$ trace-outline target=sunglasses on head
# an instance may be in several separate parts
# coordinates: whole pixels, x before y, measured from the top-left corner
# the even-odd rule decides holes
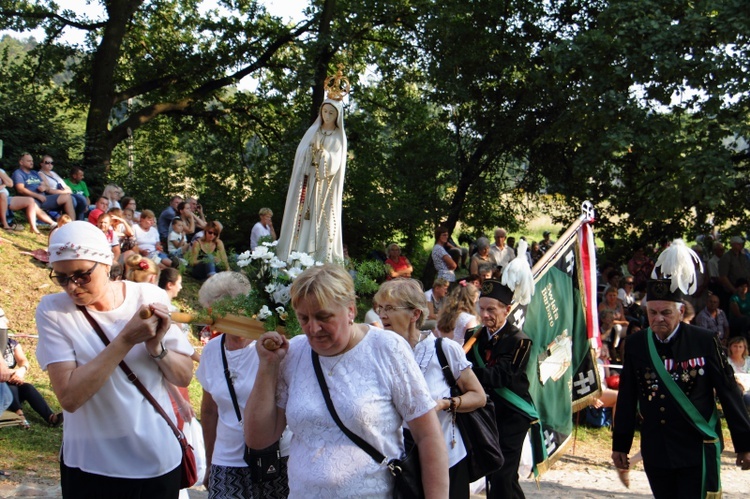
[[[87,284],[91,281],[91,275],[100,262],[96,262],[88,271],[74,273],[70,276],[62,274],[53,274],[53,271],[50,271],[49,278],[62,287],[66,287],[71,280],[75,285],[80,286]]]

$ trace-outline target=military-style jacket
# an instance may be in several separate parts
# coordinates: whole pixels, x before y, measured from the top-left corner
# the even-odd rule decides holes
[[[507,322],[502,329],[490,341],[488,330],[484,327],[479,328],[477,341],[478,351],[487,366],[480,368],[471,349],[467,354],[467,358],[473,365],[473,369],[478,379],[495,404],[497,422],[500,434],[512,434],[527,430],[531,420],[523,415],[495,392],[494,388],[506,387],[529,402],[533,402],[529,393],[529,382],[526,372],[526,368],[532,343],[531,339],[515,326]],[[477,328],[471,332],[477,333]]]
[[[613,451],[629,453],[632,445],[638,409],[643,417],[641,450],[645,462],[653,467],[672,468],[699,466],[702,461],[702,436],[687,419],[654,370],[648,350],[646,330],[642,330],[628,337],[625,346],[624,366],[621,374],[613,432]],[[750,451],[750,422],[731,368],[715,336],[710,331],[682,323],[672,339],[665,344],[655,340],[656,351],[674,380],[707,421],[715,408],[714,389],[718,395],[729,427],[736,452]]]

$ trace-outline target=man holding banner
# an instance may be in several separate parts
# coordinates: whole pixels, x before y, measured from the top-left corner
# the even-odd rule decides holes
[[[530,405],[529,382],[526,371],[532,341],[523,332],[506,320],[511,308],[513,292],[496,280],[484,280],[479,301],[480,317],[483,325],[473,332],[477,335],[476,345],[467,353],[467,358],[472,363],[475,374],[495,404],[497,425],[500,437],[500,445],[505,461],[501,469],[488,477],[487,498],[521,498],[525,497],[518,480],[518,469],[525,437],[530,426],[530,418],[521,412],[510,402],[495,391],[496,388],[508,390]]]
[[[468,348],[467,357],[472,363],[475,374],[495,405],[501,448],[505,461],[500,470],[487,477],[488,486],[487,497],[508,499],[525,497],[518,480],[518,470],[525,437],[533,421],[538,425],[539,418],[529,392],[529,381],[527,370],[532,343],[531,339],[509,320],[512,301],[524,305],[528,304],[534,291],[533,277],[525,255],[527,243],[520,241],[518,256],[505,266],[501,282],[490,278],[482,283],[479,304],[482,326],[473,329],[473,344]]]
[[[696,288],[694,261],[699,259],[681,240],[677,240],[659,256],[651,281],[647,285],[647,310],[650,327],[627,338],[625,346],[624,368],[621,374],[613,435],[612,458],[620,473],[627,473],[629,466],[628,456],[633,441],[638,411],[643,416],[641,448],[645,470],[655,498],[721,498],[720,469],[721,439],[714,393],[719,397],[731,434],[737,457],[736,463],[744,470],[750,469],[750,421],[731,369],[717,339],[710,331],[682,323],[684,308],[682,301],[684,294],[691,294]],[[668,278],[657,278],[656,270]]]

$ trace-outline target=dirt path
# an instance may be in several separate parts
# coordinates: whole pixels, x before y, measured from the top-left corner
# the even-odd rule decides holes
[[[629,489],[624,488],[613,468],[596,458],[568,455],[559,460],[549,472],[544,475],[538,487],[533,480],[523,480],[522,485],[527,499],[553,499],[562,498],[589,499],[612,498],[644,498],[651,497],[649,486],[641,465],[630,473],[631,484]],[[43,498],[60,498],[59,484],[48,480],[40,480],[32,474],[17,474],[0,479],[0,498],[32,497]],[[746,498],[750,490],[750,471],[742,471],[734,466],[734,456],[726,451],[722,457],[722,482],[725,499]],[[206,498],[205,490],[189,490],[190,499]],[[474,498],[483,498],[484,494],[477,494]]]

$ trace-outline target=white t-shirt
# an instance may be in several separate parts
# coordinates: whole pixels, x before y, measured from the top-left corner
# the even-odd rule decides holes
[[[279,384],[277,388],[277,405],[286,410],[287,423],[293,434],[288,465],[290,499],[316,497],[336,498],[351,497],[355,490],[357,498],[383,498],[392,495],[393,480],[386,466],[377,463],[346,436],[335,423],[327,408],[312,364],[311,348],[305,335],[292,338],[289,350],[280,367]],[[419,417],[434,409],[435,405],[408,343],[395,333],[370,327],[367,334],[353,349],[341,355],[319,358],[334,407],[346,427],[372,445],[388,459],[401,457],[403,453],[402,423]]]
[[[159,241],[159,237],[158,230],[152,226],[146,233],[140,225],[135,224],[132,226],[135,238],[140,250],[144,250],[152,253],[156,251],[156,245]]]
[[[181,248],[182,244],[186,241],[186,237],[184,233],[178,233],[174,231],[170,231],[168,242],[168,253],[170,254],[174,252],[178,249]]]
[[[257,222],[254,226],[251,232],[250,245],[251,251],[255,249],[258,244],[259,239],[264,236],[271,236],[271,232],[269,228],[263,226],[261,222]]]
[[[493,244],[490,248],[490,259],[500,268],[504,268],[509,262],[515,258],[515,251],[507,245],[501,250],[497,245]]]
[[[461,312],[459,316],[456,320],[453,333],[453,340],[460,345],[463,345],[464,341],[465,330],[467,326],[472,320],[472,319],[476,320],[476,316],[465,312]]]
[[[623,287],[618,290],[618,298],[622,303],[625,308],[630,307],[635,301],[635,297],[631,294],[627,293]]]
[[[90,473],[123,478],[153,478],[171,471],[181,463],[181,448],[171,429],[154,408],[128,379],[122,369],[117,367],[98,392],[73,413],[65,412],[65,428],[63,434],[64,464]],[[36,320],[39,336],[36,355],[40,365],[45,371],[50,364],[61,362],[75,362],[80,366],[89,363],[104,350],[105,345],[66,293],[58,293],[43,297],[36,311]],[[143,304],[157,303],[170,304],[165,291],[151,284],[123,281],[125,285],[125,300],[117,309],[105,312],[88,310],[110,340],[114,339]],[[167,413],[174,419],[170,401],[158,363],[148,355],[144,342],[132,348],[124,360]],[[192,355],[194,350],[177,326],[172,325],[164,338],[164,344],[170,352]]]
[[[414,356],[424,376],[431,395],[434,400],[450,397],[450,388],[445,380],[436,350],[436,337],[430,333],[426,338],[416,344],[414,350]],[[449,467],[453,466],[462,460],[467,454],[458,426],[455,427],[455,434],[453,432],[451,412],[439,411],[437,415],[440,423],[448,451]],[[458,380],[462,371],[472,366],[459,344],[448,338],[442,338],[442,345],[448,364],[455,379]],[[455,435],[455,447],[450,445]]]
[[[210,394],[218,408],[218,418],[212,464],[231,467],[246,467],[243,457],[244,449],[243,426],[239,423],[228,388],[221,355],[221,336],[217,336],[206,344],[201,355],[201,361],[195,374],[203,389]],[[236,350],[226,350],[227,361],[241,414],[244,418],[244,408],[254,384],[258,368],[258,355],[254,341],[244,348]]]

